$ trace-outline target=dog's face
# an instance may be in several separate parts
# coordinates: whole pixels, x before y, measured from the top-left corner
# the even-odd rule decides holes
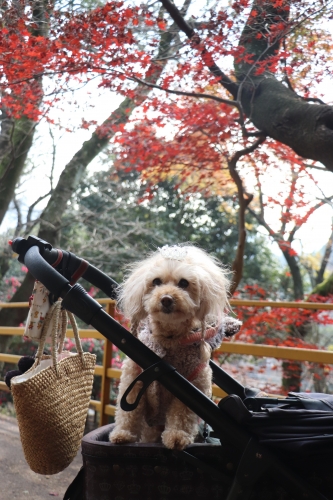
[[[202,324],[209,319],[219,324],[227,303],[227,296],[229,281],[224,270],[217,261],[202,250],[192,246],[174,247],[164,247],[146,259],[131,266],[131,271],[120,289],[119,298],[120,305],[127,318],[137,325],[148,317],[167,331],[180,331],[185,329],[185,325]]]
[[[163,259],[150,271],[146,277],[145,292],[143,298],[143,306],[146,313],[154,320],[160,323],[173,324],[181,323],[196,318],[200,310],[201,300],[201,288],[199,280],[195,276],[191,267],[186,263]]]

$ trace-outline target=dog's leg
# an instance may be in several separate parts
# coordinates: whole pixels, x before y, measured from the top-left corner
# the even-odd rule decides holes
[[[198,432],[198,416],[193,412],[178,399],[174,398],[167,412],[165,430],[162,435],[162,442],[167,448],[174,449],[182,449],[193,442]],[[192,383],[209,397],[211,397],[212,385],[212,373],[210,367],[207,365],[198,375]]]
[[[145,405],[144,394],[139,403],[139,404],[135,410],[127,412],[120,408],[120,401],[127,388],[138,375],[138,367],[131,359],[127,358],[123,364],[118,396],[117,401],[117,407],[115,417],[115,427],[109,436],[109,440],[113,443],[117,444],[133,442],[137,442],[140,440],[142,421],[144,418],[144,409]],[[128,403],[133,403],[136,399],[139,392],[142,387],[142,382],[137,382],[127,397]]]
[[[162,434],[162,443],[168,448],[181,450],[193,442],[198,429],[198,422],[197,424],[198,417],[193,412],[177,399],[174,399],[171,404],[166,417],[166,423],[165,430]]]

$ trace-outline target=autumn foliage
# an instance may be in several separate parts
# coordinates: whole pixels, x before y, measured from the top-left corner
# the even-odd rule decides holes
[[[204,196],[215,194],[237,201],[239,245],[233,268],[236,287],[242,275],[242,263],[246,234],[245,214],[250,213],[278,246],[285,258],[294,282],[294,299],[304,299],[304,290],[294,236],[317,209],[333,199],[319,183],[314,169],[333,171],[333,107],[323,102],[326,79],[331,75],[332,41],[328,26],[332,19],[331,0],[239,0],[207,10],[200,4],[185,2],[178,7],[168,0],[150,4],[134,2],[111,1],[91,8],[20,0],[3,5],[0,38],[0,88],[3,116],[15,123],[6,138],[8,145],[17,131],[17,123],[31,120],[29,131],[42,119],[53,124],[52,108],[70,112],[67,95],[95,80],[97,89],[123,96],[123,107],[102,124],[82,116],[81,127],[92,132],[97,155],[112,136],[110,147],[116,169],[122,173],[136,172],[146,190],[145,202],[151,198],[156,182],[177,177],[176,187],[188,193],[199,192]],[[291,332],[286,343],[301,346],[308,345],[298,329],[311,322],[330,324],[331,320],[325,313],[302,310],[239,310],[238,314],[245,321],[240,338],[278,343],[285,331]],[[5,177],[12,167],[10,155],[2,166]],[[57,227],[47,214],[45,228]],[[276,214],[276,224],[271,223],[271,213]],[[73,181],[69,194],[76,189]]]
[[[35,4],[28,6],[21,0],[6,6],[3,12],[0,46],[2,75],[0,83],[5,106],[17,117],[22,113],[37,120],[40,115],[37,104],[41,97],[36,89],[36,79],[46,76],[52,80],[45,106],[54,104],[54,96],[68,88],[69,82],[76,83],[101,75],[100,85],[134,96],[133,89],[123,81],[132,78],[148,78],[154,64],[154,58],[161,34],[168,29],[170,22],[166,15],[162,18],[159,10],[150,9],[144,5],[139,6],[117,1],[113,1],[90,11],[56,9],[50,2],[41,13]],[[177,54],[177,61],[165,71],[159,84],[163,89],[179,83],[189,74],[192,80],[186,82],[187,89],[204,90],[220,81],[220,77],[212,74],[208,69],[223,57],[233,57],[236,66],[255,66],[255,76],[267,71],[292,79],[293,84],[308,97],[310,91],[308,82],[313,80],[315,70],[315,82],[320,83],[325,76],[325,67],[331,42],[326,31],[322,27],[323,18],[327,17],[324,4],[313,2],[290,3],[280,0],[269,2],[257,2],[252,8],[248,0],[233,2],[230,7],[215,11],[202,12],[194,35],[189,40],[183,40],[182,47]],[[259,59],[256,55],[255,45],[266,43],[266,49]],[[166,106],[162,114],[171,119],[170,109]],[[152,99],[149,103],[150,109],[155,109],[156,100]],[[217,126],[227,128],[227,123],[217,122]],[[284,48],[279,47],[284,39]],[[246,29],[241,30],[247,20]],[[316,22],[320,15],[321,23]],[[235,120],[234,115],[228,122]]]
[[[2,91],[2,101],[11,115],[17,118],[23,115],[31,119],[38,120],[42,112],[39,106],[41,98],[41,91],[37,82],[43,75],[52,79],[47,97],[43,103],[44,111],[56,102],[58,94],[65,90],[72,79],[78,85],[87,74],[103,74],[112,73],[112,69],[121,66],[125,69],[128,63],[128,69],[140,59],[144,67],[144,59],[138,50],[132,52],[131,47],[135,42],[130,26],[137,12],[136,8],[124,7],[123,2],[111,2],[92,11],[72,14],[50,9],[43,13],[45,17],[44,22],[49,24],[49,28],[44,35],[36,34],[38,23],[33,9],[24,9],[25,3],[21,1],[14,4],[5,12],[5,24],[0,33],[0,45],[2,76],[0,83]],[[102,85],[107,85],[108,81],[102,80]],[[113,89],[117,89],[116,82]]]
[[[333,325],[333,319],[330,311],[311,309],[297,308],[269,307],[269,301],[266,307],[238,306],[234,308],[234,312],[243,323],[241,330],[237,335],[237,340],[249,342],[257,342],[269,345],[283,345],[287,347],[294,347],[315,349],[319,348],[313,342],[309,342],[304,335],[304,325],[309,325],[313,323],[317,325]],[[244,291],[247,299],[258,300],[268,300],[267,293],[263,288],[256,286],[245,286],[243,293],[244,299]],[[307,299],[311,302],[318,302],[319,308],[321,303],[329,303],[333,302],[333,296],[323,298],[318,295],[312,295]],[[235,299],[240,294],[235,293]]]

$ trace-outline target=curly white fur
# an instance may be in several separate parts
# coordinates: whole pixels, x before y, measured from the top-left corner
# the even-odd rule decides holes
[[[186,245],[181,247],[169,247],[153,253],[144,260],[132,265],[119,291],[119,305],[127,318],[131,320],[133,333],[160,356],[177,368],[185,377],[191,377],[194,372],[191,382],[207,395],[211,396],[211,370],[208,363],[210,352],[209,344],[203,340],[207,329],[211,324],[216,326],[216,337],[210,341],[214,347],[222,341],[223,334],[220,327],[228,301],[229,282],[226,271],[219,262],[202,250],[193,246]],[[120,399],[128,386],[140,372],[140,368],[129,358],[124,363],[120,386],[116,416],[116,427],[110,435],[110,440],[115,443],[142,441],[156,441],[161,438],[166,447],[182,449],[193,441],[197,432],[197,417],[182,403],[167,392],[158,382],[154,382],[145,393],[138,407],[134,411],[127,413],[119,408]],[[141,387],[137,383],[130,395],[134,401]]]
[[[165,259],[159,251],[153,253],[144,260],[133,264],[129,268],[129,272],[119,290],[118,305],[127,317],[136,323],[146,318],[150,312],[147,303],[147,298],[153,289],[152,280],[157,277],[163,278],[163,284],[174,283],[185,277],[190,283],[192,293],[187,294],[189,299],[192,295],[193,301],[192,306],[196,318],[201,321],[208,317],[212,321],[221,321],[221,317],[228,303],[227,299],[230,283],[227,277],[227,273],[218,260],[209,255],[205,251],[193,246],[182,246],[186,252],[184,260]]]

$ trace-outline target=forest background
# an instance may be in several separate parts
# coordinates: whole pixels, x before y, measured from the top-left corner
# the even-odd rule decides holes
[[[93,0],[61,2],[15,0],[3,3],[0,40],[1,66],[0,198],[1,248],[0,262],[1,300],[26,301],[32,291],[33,277],[12,258],[7,239],[34,233],[52,244],[81,255],[119,281],[125,264],[166,243],[192,242],[215,255],[232,273],[234,297],[331,302],[333,290],[332,240],[333,158],[332,54],[332,0],[269,0],[203,1],[101,2]],[[244,341],[321,348],[332,348],[332,319],[329,313],[248,308],[237,308],[233,312],[245,322],[238,338]],[[269,364],[270,371],[281,373],[267,388],[280,392],[296,389],[332,391],[331,367],[287,362]],[[232,358],[220,359],[236,376],[247,377],[248,373],[268,374],[267,364]],[[0,325],[17,326],[25,321],[26,311],[20,309],[0,310]],[[0,336],[0,353],[22,348],[11,336]],[[311,254],[303,250],[302,241],[309,242],[308,233],[319,242],[313,244]]]

